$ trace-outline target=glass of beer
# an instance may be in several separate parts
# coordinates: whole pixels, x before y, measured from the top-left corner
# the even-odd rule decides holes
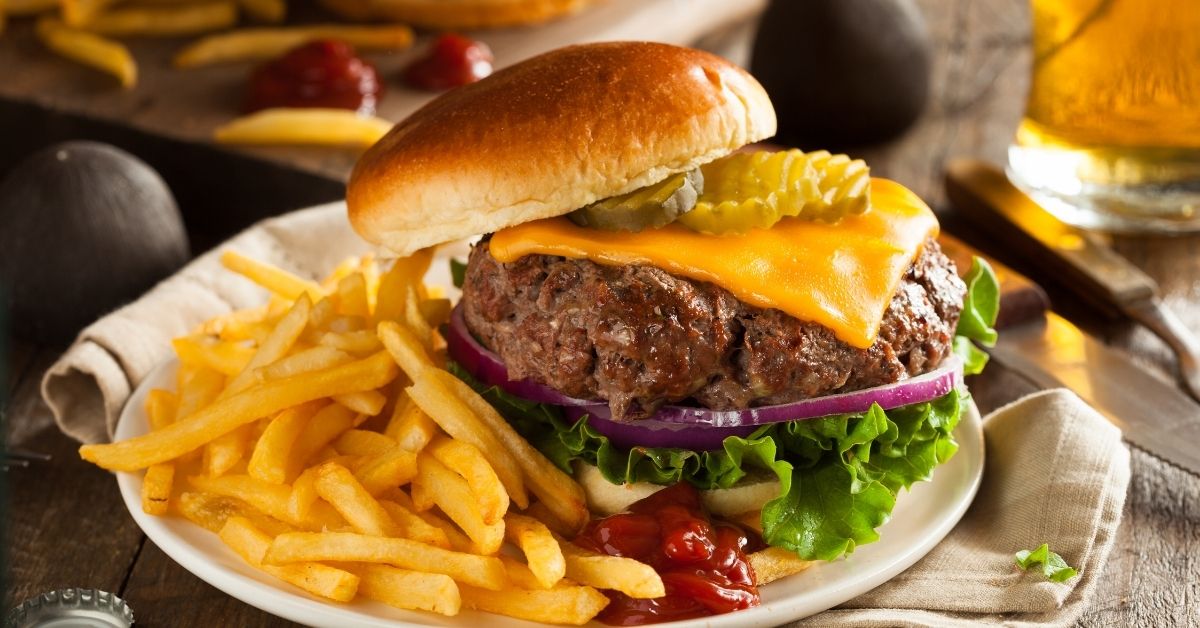
[[[1025,115],[1009,153],[1009,177],[1065,222],[1084,227],[1117,232],[1200,232],[1200,0],[1032,0],[1034,54],[1031,85]]]

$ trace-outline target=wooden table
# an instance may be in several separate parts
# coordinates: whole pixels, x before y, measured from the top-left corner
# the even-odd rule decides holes
[[[117,592],[131,603],[142,625],[281,625],[285,623],[224,595],[183,570],[143,537],[125,510],[111,475],[78,461],[75,444],[58,432],[37,391],[41,375],[62,348],[33,346],[16,341],[2,387],[11,393],[5,432],[11,446],[53,454],[54,461],[10,472],[8,602],[12,603],[42,591],[67,586],[89,586]],[[963,227],[945,204],[940,171],[946,158],[962,155],[981,156],[1000,162],[1022,109],[1029,59],[1027,0],[921,0],[937,50],[931,103],[922,121],[907,135],[888,145],[863,151],[876,173],[906,182],[939,209],[948,228],[987,250],[987,240]],[[1134,449],[1132,480],[1117,545],[1082,625],[1147,626],[1196,625],[1200,607],[1200,479]],[[1160,282],[1168,303],[1194,329],[1200,329],[1200,238],[1118,238],[1114,246]],[[1112,344],[1126,349],[1149,368],[1170,369],[1173,360],[1162,344],[1144,330],[1085,311],[1049,278],[1017,260],[1005,259],[1049,288],[1055,307]],[[1012,374],[995,365],[972,388],[985,411],[1031,390]],[[745,54],[745,42],[728,50],[734,57]]]

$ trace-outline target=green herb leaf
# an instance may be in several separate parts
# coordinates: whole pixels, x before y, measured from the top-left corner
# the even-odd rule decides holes
[[[449,261],[452,280],[454,286],[460,289],[462,288],[465,280],[465,276],[468,264],[455,258],[450,258]]]
[[[1049,580],[1055,582],[1063,582],[1076,576],[1078,572],[1067,564],[1061,556],[1049,550],[1048,544],[1044,543],[1034,551],[1026,550],[1018,551],[1014,556],[1016,564],[1023,570],[1027,570],[1033,566],[1041,564],[1043,575]]]

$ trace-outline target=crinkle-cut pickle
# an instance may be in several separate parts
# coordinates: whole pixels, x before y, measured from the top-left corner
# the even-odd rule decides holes
[[[849,215],[862,213],[869,208],[869,169],[862,160],[853,160],[844,154],[833,155],[826,151],[805,152],[794,150],[734,154],[702,166],[705,187],[692,211],[680,216],[679,221],[692,230],[714,234],[742,233],[755,228],[769,228],[785,217],[834,222]]]
[[[693,208],[703,187],[703,179],[698,169],[687,173],[675,174],[662,181],[623,195],[607,198],[572,212],[567,217],[580,226],[611,231],[640,231],[644,229],[661,227],[675,220],[681,215]]]

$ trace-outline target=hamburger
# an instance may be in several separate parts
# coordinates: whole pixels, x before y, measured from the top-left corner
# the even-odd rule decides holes
[[[974,343],[994,339],[995,283],[987,266],[977,263],[963,280],[937,244],[938,220],[920,198],[895,182],[870,178],[863,162],[824,153],[754,151],[748,146],[773,136],[777,123],[770,100],[755,79],[728,61],[700,51],[653,43],[605,43],[570,47],[544,54],[447,93],[399,124],[360,159],[348,185],[350,221],[361,235],[403,257],[439,244],[483,234],[459,272],[463,294],[445,334],[451,370],[477,388],[533,444],[583,485],[595,514],[613,513],[666,486],[685,482],[699,489],[709,511],[756,528],[764,541],[810,560],[833,560],[876,538],[901,489],[926,479],[955,452],[954,428],[969,402],[961,375],[978,371],[984,358]]]

